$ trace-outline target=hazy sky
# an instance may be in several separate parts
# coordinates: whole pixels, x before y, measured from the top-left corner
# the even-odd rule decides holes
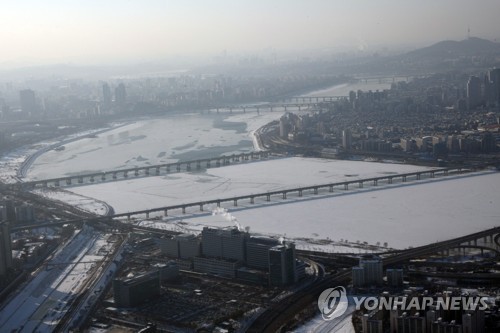
[[[470,25],[471,35],[491,39],[500,38],[500,25],[497,20],[500,9],[500,0],[288,0],[64,0],[3,0],[0,5],[0,64],[60,63],[65,62],[84,64],[102,62],[112,62],[156,60],[173,55],[214,55],[226,50],[230,54],[273,48],[278,52],[296,49],[316,49],[406,44],[419,46],[447,39],[464,40]]]

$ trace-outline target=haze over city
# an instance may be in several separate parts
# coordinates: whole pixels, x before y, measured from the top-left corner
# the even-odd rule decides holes
[[[0,292],[0,332],[181,333],[306,333],[316,332],[359,333],[500,333],[500,176],[500,0],[467,1],[461,0],[252,0],[175,0],[43,1],[27,0],[0,4]]]
[[[267,49],[279,54],[306,50],[336,52],[348,50],[376,51],[384,47],[391,49],[404,47],[410,49],[449,39],[457,40],[466,39],[469,27],[471,35],[492,40],[500,37],[500,29],[496,18],[500,10],[500,3],[495,0],[466,1],[462,0],[418,1],[368,1],[302,1],[298,0],[256,1],[202,0],[188,1],[74,1],[52,0],[44,1],[28,0],[20,2],[5,2],[0,5],[0,39],[3,45],[0,57],[0,68],[6,69],[25,66],[67,63],[82,65],[95,64],[116,64],[171,60],[186,57],[198,60],[224,53],[233,54],[255,54]]]

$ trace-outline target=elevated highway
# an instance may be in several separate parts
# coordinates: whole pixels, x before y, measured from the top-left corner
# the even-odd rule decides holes
[[[350,283],[351,277],[351,270],[345,270],[333,275],[327,276],[313,285],[303,289],[283,299],[278,303],[272,305],[261,314],[252,324],[246,332],[253,333],[273,333],[277,331],[293,318],[294,316],[312,303],[316,302],[320,294],[323,290],[337,286],[346,286]],[[442,251],[460,244],[469,242],[483,238],[497,238],[500,232],[500,227],[496,227],[490,229],[464,236],[402,251],[397,254],[384,259],[384,268],[393,265],[401,264],[411,259],[420,257]]]

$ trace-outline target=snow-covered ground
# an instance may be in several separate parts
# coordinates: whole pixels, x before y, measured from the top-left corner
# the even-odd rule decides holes
[[[371,244],[387,242],[390,247],[399,248],[422,245],[464,235],[500,225],[499,197],[500,178],[498,172],[492,171],[456,178],[443,178],[428,182],[415,182],[402,186],[398,185],[388,187],[368,188],[343,195],[307,200],[296,201],[290,204],[286,201],[277,202],[273,205],[266,205],[255,208],[248,206],[230,210],[231,213],[243,227],[249,226],[253,232],[283,235],[290,237],[304,237],[367,242]],[[208,218],[202,215],[191,219],[184,218],[184,223],[200,223]]]
[[[179,160],[189,160],[220,155],[252,151],[254,145],[252,135],[254,131],[271,121],[280,118],[284,111],[271,112],[227,114],[174,114],[156,119],[138,120],[129,124],[100,134],[95,137],[89,137],[65,144],[65,150],[59,151],[49,150],[38,156],[28,172],[27,179],[44,179],[90,172],[96,172],[120,168],[175,162]]]
[[[333,240],[334,244],[304,244],[303,248],[333,252],[349,250],[350,245],[342,243],[367,243],[372,245],[388,243],[389,247],[405,248],[451,238],[500,225],[497,189],[500,185],[500,178],[495,170],[462,176],[453,176],[403,183],[398,181],[391,185],[381,184],[377,187],[366,185],[361,190],[355,186],[349,191],[338,190],[333,193],[321,193],[317,195],[305,195],[301,198],[291,195],[285,200],[274,196],[270,202],[258,201],[253,205],[243,200],[234,208],[231,202],[223,205],[233,216],[229,218],[221,214],[213,216],[210,211],[216,207],[205,206],[205,213],[193,208],[185,216],[179,211],[169,211],[169,216],[160,221],[155,221],[156,227],[192,232],[199,230],[205,225],[221,226],[234,224],[234,219],[244,226],[249,226],[252,232],[294,238]],[[409,165],[368,162],[313,159],[293,157],[209,169],[203,173],[182,173],[158,177],[151,177],[68,188],[74,193],[106,202],[118,213],[206,200],[319,184],[422,170],[426,168]]]
[[[44,270],[40,271],[22,290],[0,310],[0,326],[4,332],[16,331],[23,332],[51,332],[66,313],[69,307],[79,293],[86,288],[86,283],[89,279],[94,277],[91,268],[105,258],[104,254],[111,251],[112,244],[105,241],[109,235],[99,235],[90,228],[85,228],[70,240],[67,245],[56,253]]]
[[[65,190],[61,188],[43,188],[32,191],[37,194],[42,195],[50,199],[67,203],[82,210],[100,215],[109,215],[111,207],[104,202],[98,200],[94,198],[87,197]]]
[[[252,233],[265,234],[295,239],[314,239],[333,240],[335,245],[343,245],[347,240],[349,244],[366,242],[371,245],[388,243],[390,248],[402,248],[423,245],[464,235],[500,225],[499,196],[500,179],[498,171],[488,171],[469,175],[380,186],[335,193],[331,195],[304,197],[300,200],[284,200],[278,199],[262,205],[242,203],[235,207],[227,204],[228,214],[213,214],[208,210],[216,207],[207,207],[205,213],[192,211],[191,214],[172,213],[158,221],[141,223],[161,228],[187,232],[197,232],[205,226],[231,226],[236,222],[243,227],[249,227]],[[330,245],[321,246],[309,241],[309,249],[316,250],[324,249],[330,252],[342,251],[347,249],[333,247],[329,250]]]
[[[67,189],[73,192],[86,197],[96,198],[111,205],[117,213],[146,209],[192,202],[236,196],[318,184],[323,184],[355,179],[424,170],[428,168],[410,165],[352,161],[331,160],[307,158],[292,157],[209,169],[202,173],[180,173],[164,176],[140,178],[114,182],[72,187]]]
[[[313,318],[294,330],[293,333],[355,333],[354,327],[352,323],[352,314],[355,310],[355,306],[353,300],[351,305],[350,303],[346,312],[340,317],[334,319],[330,321],[325,321],[320,314],[317,315]]]
[[[48,140],[34,144],[21,147],[10,152],[0,157],[0,181],[8,183],[17,182],[20,178],[24,177],[29,168],[36,159],[45,153],[50,151],[58,146],[80,140],[90,135],[95,135],[111,129],[106,127],[102,128],[89,130],[76,133],[62,137],[56,138],[52,140]],[[118,128],[124,125],[123,123],[116,123],[111,126],[114,128]]]

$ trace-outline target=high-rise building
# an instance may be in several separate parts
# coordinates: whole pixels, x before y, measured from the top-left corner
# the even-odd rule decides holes
[[[19,206],[15,207],[15,210],[16,222],[21,223],[30,223],[34,222],[35,218],[34,214],[34,210],[33,206],[25,203]]]
[[[0,276],[7,274],[8,269],[12,267],[12,255],[11,244],[10,231],[8,222],[4,222],[0,224]]]
[[[159,246],[162,253],[168,256],[175,258],[179,258],[179,244],[178,240],[174,237],[170,238],[161,238],[157,240],[157,242]]]
[[[269,284],[272,286],[286,286],[295,283],[297,279],[296,274],[296,264],[295,245],[292,243],[285,243],[285,244],[272,247],[269,251]]]
[[[496,150],[496,144],[495,139],[492,133],[490,132],[485,132],[481,140],[481,151],[486,153],[493,152]]]
[[[125,105],[127,96],[126,91],[125,85],[122,83],[120,83],[115,89],[115,103],[119,106],[123,106]]]
[[[220,235],[220,229],[214,228],[205,227],[202,231],[202,252],[203,256],[210,257],[222,257],[222,238]]]
[[[386,271],[387,281],[388,285],[392,287],[399,287],[403,285],[403,269],[387,269]]]
[[[32,114],[32,115],[38,112],[38,109],[35,97],[35,94],[33,90],[30,89],[20,90],[20,103],[22,111],[26,113]]]
[[[360,259],[359,263],[359,267],[363,268],[364,272],[364,279],[365,285],[378,285],[382,284],[383,278],[383,265],[382,261],[379,257],[367,255]]]
[[[117,307],[133,307],[139,305],[148,299],[160,295],[160,271],[154,271],[149,273],[144,274],[128,279],[117,279],[113,280],[113,286],[114,300]]]
[[[481,81],[480,77],[475,76],[471,76],[468,81],[467,84],[467,95],[468,107],[469,109],[473,109],[479,106],[482,102]]]
[[[273,247],[279,245],[279,243],[276,239],[259,237],[250,237],[246,243],[246,262],[248,267],[259,269],[263,269],[267,270],[269,267],[269,250]]]
[[[477,310],[475,311],[468,311],[462,315],[462,327],[463,333],[485,333],[485,319],[483,310]]]
[[[248,237],[248,233],[242,232],[235,228],[226,229],[222,229],[205,227],[202,231],[202,252],[205,257],[217,257],[232,260],[245,261],[245,244]]]
[[[392,327],[393,322],[391,320],[391,332],[398,332],[406,333],[417,332],[421,332],[425,333],[427,328],[426,321],[426,317],[421,317],[418,312],[413,315],[409,315],[409,314],[405,312],[396,318],[396,323],[395,327]]]
[[[211,258],[195,257],[193,261],[194,269],[195,271],[227,277],[232,278],[236,278],[236,270],[241,266],[241,262],[236,260],[224,260],[216,258]]]
[[[166,238],[158,239],[158,244],[162,253],[167,255],[171,257],[185,259],[191,259],[195,257],[200,255],[201,248],[200,240],[197,236],[190,234],[181,234],[175,236],[171,238]]]
[[[178,242],[179,250],[179,257],[182,259],[191,259],[195,257],[200,255],[200,239],[194,235],[188,234],[183,234],[176,236]]]
[[[361,319],[362,329],[363,333],[382,333],[383,331],[383,322],[381,317],[381,313],[378,311],[374,311],[366,314],[365,313]]]
[[[108,84],[109,83],[104,83],[102,87],[102,92],[103,96],[102,103],[103,109],[104,111],[108,111],[111,107],[112,99],[112,95],[110,87]]]
[[[363,287],[365,284],[364,274],[364,270],[362,267],[356,266],[357,267],[352,267],[352,283],[354,288]]]
[[[490,101],[497,105],[498,106],[500,106],[500,68],[496,68],[491,70],[490,70],[488,74],[490,83],[489,90],[490,97]]]
[[[15,208],[13,200],[7,199],[3,201],[3,206],[5,210],[4,217],[3,217],[5,221],[14,222],[16,218]]]
[[[352,145],[352,135],[350,130],[349,129],[345,129],[342,133],[342,145],[345,150],[350,150]]]

